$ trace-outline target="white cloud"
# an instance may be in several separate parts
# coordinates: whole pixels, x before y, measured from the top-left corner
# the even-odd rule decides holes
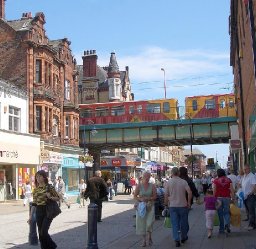
[[[223,84],[232,81],[232,71],[229,65],[229,52],[209,51],[196,49],[182,50],[169,50],[158,47],[145,47],[135,54],[131,55],[123,55],[116,52],[117,60],[120,70],[124,70],[125,66],[129,66],[130,72],[130,77],[132,84],[132,88],[136,95],[136,99],[155,98],[154,96],[163,97],[163,72],[160,68],[164,68],[166,73],[167,89],[168,96],[173,96],[172,92],[182,93],[182,91],[187,91],[194,83],[207,83],[220,82],[224,80]],[[203,87],[199,87],[202,91],[200,94],[195,86],[187,95],[209,94],[214,93],[211,86],[207,86],[203,91]],[[102,54],[98,53],[98,65],[105,66],[109,64],[110,52]],[[81,54],[80,52],[78,57],[77,55],[78,64],[82,64]],[[222,79],[218,79],[218,75],[222,75],[226,75],[226,80]],[[215,87],[215,93],[222,86]],[[144,85],[143,82],[147,82]]]

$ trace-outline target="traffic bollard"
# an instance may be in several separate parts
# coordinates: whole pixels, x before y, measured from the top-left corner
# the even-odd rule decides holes
[[[97,238],[97,224],[98,208],[97,204],[93,203],[90,203],[88,206],[88,234],[87,249],[98,249]]]
[[[36,228],[36,216],[35,212],[34,212],[31,218],[31,221],[29,225],[29,244],[32,245],[38,245],[37,226]],[[32,203],[29,203],[29,212],[31,212]]]

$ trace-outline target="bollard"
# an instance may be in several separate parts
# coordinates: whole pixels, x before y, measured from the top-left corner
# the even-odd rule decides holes
[[[98,249],[97,240],[97,222],[98,210],[98,206],[94,203],[90,203],[88,206],[88,234],[87,249]]]
[[[31,223],[30,221],[29,228],[29,244],[32,245],[38,245],[37,226],[36,228],[36,216],[35,211],[32,216]],[[29,212],[31,212],[32,203],[30,201],[29,206]]]

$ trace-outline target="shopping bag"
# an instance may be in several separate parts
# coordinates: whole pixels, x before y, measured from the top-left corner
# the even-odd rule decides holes
[[[230,215],[231,213],[230,221],[231,225],[236,227],[240,227],[241,225],[241,212],[240,208],[236,207],[232,202],[230,205]]]
[[[244,193],[241,188],[239,188],[236,193],[236,194],[238,198],[238,207],[240,208],[244,208]]]
[[[164,227],[167,228],[171,228],[172,226],[170,217],[165,217],[164,222]]]
[[[216,212],[214,219],[214,226],[219,226],[219,218],[217,213]]]

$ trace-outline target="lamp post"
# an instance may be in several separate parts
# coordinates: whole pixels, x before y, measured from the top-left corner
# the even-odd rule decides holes
[[[192,131],[193,133],[192,126],[191,117],[187,114],[185,114],[185,118],[188,118],[190,121],[189,132],[190,130],[190,150],[191,164],[191,168],[192,180],[194,177],[194,164],[193,149],[193,140]]]
[[[164,72],[164,94],[166,100],[166,80],[165,69],[164,68],[160,68],[162,69],[160,70]]]
[[[192,133],[192,129],[191,118],[190,120],[190,145],[191,161],[191,166],[192,180],[194,177],[194,165],[193,150],[193,140]]]
[[[85,133],[85,126],[84,124],[83,137],[83,144],[84,152],[83,150],[84,158],[84,170],[85,172],[84,179],[87,184],[88,178],[88,172],[86,168],[85,155],[86,157],[86,147],[85,142],[86,144]]]

